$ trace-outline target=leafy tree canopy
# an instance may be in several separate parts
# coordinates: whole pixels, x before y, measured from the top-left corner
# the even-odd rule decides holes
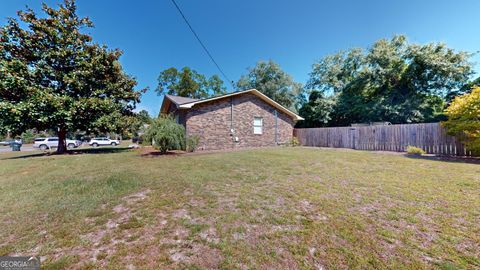
[[[180,70],[172,67],[161,72],[158,78],[158,85],[156,91],[159,95],[166,94],[174,95],[193,98],[206,98],[212,96],[224,94],[227,92],[223,82],[218,75],[214,75],[207,79],[205,75],[200,74],[196,71],[188,67],[185,67]]]
[[[465,94],[454,99],[446,110],[446,113],[449,119],[443,124],[447,129],[449,134],[454,135],[462,134],[465,136],[460,136],[471,150],[480,155],[480,87],[477,86],[472,89],[471,93]]]
[[[138,118],[140,122],[144,124],[148,124],[152,122],[153,121],[149,113],[145,110],[142,110],[135,114],[137,118]]]
[[[293,81],[292,77],[284,71],[281,68],[278,64],[271,60],[267,62],[260,61],[252,68],[248,68],[248,74],[241,76],[237,83],[237,88],[240,90],[245,90],[255,88],[267,96],[284,106],[293,110],[297,111],[298,107],[296,106],[304,97],[304,93],[302,84]]]
[[[361,122],[386,121],[394,123],[405,123],[435,121],[441,120],[447,96],[463,86],[468,80],[472,73],[472,65],[469,61],[472,54],[463,51],[457,52],[441,43],[432,43],[421,45],[409,43],[405,36],[396,36],[389,40],[383,39],[376,42],[367,50],[357,48],[327,56],[314,64],[307,87],[318,90],[335,99],[333,113],[328,125],[335,126]]]
[[[111,50],[92,42],[91,36],[82,33],[82,29],[94,26],[88,18],[80,18],[76,13],[77,9],[74,0],[66,0],[57,10],[44,4],[42,9],[46,16],[40,17],[32,10],[18,11],[20,22],[12,17],[5,26],[0,28],[0,128],[10,130],[15,134],[34,127],[39,130],[50,129],[58,130],[59,140],[58,152],[65,152],[65,138],[67,131],[83,130],[90,132],[105,132],[116,131],[121,125],[121,118],[130,114],[139,100],[140,92],[134,91],[136,80],[125,74],[118,60],[122,53],[120,50]]]
[[[307,102],[303,104],[299,110],[299,114],[305,117],[305,120],[301,121],[297,123],[297,127],[321,127],[325,126],[330,122],[332,118],[333,108],[335,101],[334,97],[325,97],[325,94],[323,92],[314,90],[310,94]]]
[[[149,114],[147,110],[141,110],[141,111],[133,113],[133,115],[124,118],[123,121],[123,127],[121,131],[122,138],[131,138],[138,135],[145,130],[145,127],[151,124],[153,121]]]
[[[460,88],[451,92],[447,95],[447,101],[449,102],[451,101],[457,96],[463,95],[471,92],[474,87],[480,87],[480,77],[477,78],[465,84]]]

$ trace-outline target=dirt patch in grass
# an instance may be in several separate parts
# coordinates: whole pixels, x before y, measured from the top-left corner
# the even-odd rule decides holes
[[[203,231],[199,234],[200,238],[204,240],[209,243],[217,244],[220,242],[220,238],[218,236],[215,228],[211,227]]]
[[[107,205],[102,205],[100,211],[92,214],[85,219],[86,223],[94,226],[94,230],[79,236],[85,243],[85,245],[67,249],[56,248],[53,252],[42,257],[42,261],[46,261],[48,265],[54,265],[63,258],[70,256],[75,256],[78,260],[78,264],[70,264],[70,268],[82,268],[89,264],[93,264],[97,266],[101,266],[108,262],[108,258],[117,252],[118,246],[126,244],[131,245],[145,240],[149,235],[140,236],[136,240],[131,241],[135,229],[142,227],[143,225],[139,219],[135,215],[135,208],[136,204],[146,199],[151,190],[146,189],[139,192],[126,196],[121,199],[121,203],[115,206],[111,210],[111,216],[105,224],[99,226],[95,226],[95,221],[101,215],[98,213],[103,213],[108,210]]]
[[[183,243],[175,248],[171,249],[170,254],[170,259],[176,264],[180,266],[195,266],[207,269],[218,269],[220,264],[223,261],[221,252],[217,249],[213,249],[203,244],[188,241]]]

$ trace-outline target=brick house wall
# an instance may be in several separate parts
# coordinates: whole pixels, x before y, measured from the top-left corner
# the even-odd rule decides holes
[[[198,135],[200,139],[198,147],[199,150],[209,150],[228,149],[248,147],[275,146],[275,113],[276,109],[255,95],[250,93],[228,97],[199,104],[185,112],[185,123],[187,136]],[[284,143],[290,141],[293,135],[293,127],[295,123],[289,116],[282,112],[277,110],[277,139],[278,143]],[[263,120],[262,134],[254,134],[254,128],[253,123],[255,117],[261,117]],[[234,135],[231,135],[231,127],[235,130]],[[234,137],[238,137],[238,142],[234,142]]]

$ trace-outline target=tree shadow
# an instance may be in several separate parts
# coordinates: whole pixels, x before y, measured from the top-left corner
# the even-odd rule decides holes
[[[407,155],[408,154],[404,155],[408,158],[415,159],[429,160],[436,161],[445,162],[458,163],[479,164],[480,164],[480,157],[474,157],[454,156],[441,156],[427,155],[421,156]]]
[[[126,147],[100,147],[96,148],[90,148],[80,149],[76,149],[69,151],[73,154],[101,154],[118,153],[127,151],[132,150],[132,148]]]
[[[55,152],[41,152],[31,153],[24,155],[17,156],[0,159],[2,160],[6,160],[25,159],[42,157],[55,156],[67,156],[71,155],[92,154],[104,154],[119,153],[131,150],[131,148],[125,147],[100,147],[98,148],[90,148],[78,149],[68,150],[68,152],[63,154],[58,154]]]
[[[182,151],[168,151],[165,153],[159,151],[155,151],[155,150],[153,151],[146,151],[143,153],[139,155],[142,157],[157,157],[174,156],[178,156],[183,155],[186,153]]]

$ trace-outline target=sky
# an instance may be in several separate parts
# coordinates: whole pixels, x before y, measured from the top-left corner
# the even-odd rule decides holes
[[[478,16],[480,0],[405,0],[401,1],[369,0],[362,1],[356,0],[297,0],[176,0],[200,37],[228,77],[234,82],[259,60],[274,60],[298,82],[305,83],[313,63],[326,55],[353,47],[366,48],[378,39],[391,37],[396,34],[406,34],[412,43],[443,42],[454,49],[475,52],[480,51],[480,23]],[[138,89],[148,88],[136,110],[146,109],[153,116],[158,114],[162,99],[155,91],[158,75],[161,71],[170,67],[180,68],[188,66],[207,76],[220,74],[194,37],[170,0],[77,0],[79,16],[88,16],[96,26],[85,31],[91,34],[96,42],[121,49],[124,53],[120,60],[126,72],[138,80]],[[26,0],[0,0],[0,25],[4,25],[8,17],[16,17],[16,11],[29,6],[39,13],[42,1]],[[473,57],[475,63],[476,77],[480,76],[480,55]],[[45,0],[48,5],[55,6],[63,1]],[[232,90],[230,85],[226,83],[228,90]]]

